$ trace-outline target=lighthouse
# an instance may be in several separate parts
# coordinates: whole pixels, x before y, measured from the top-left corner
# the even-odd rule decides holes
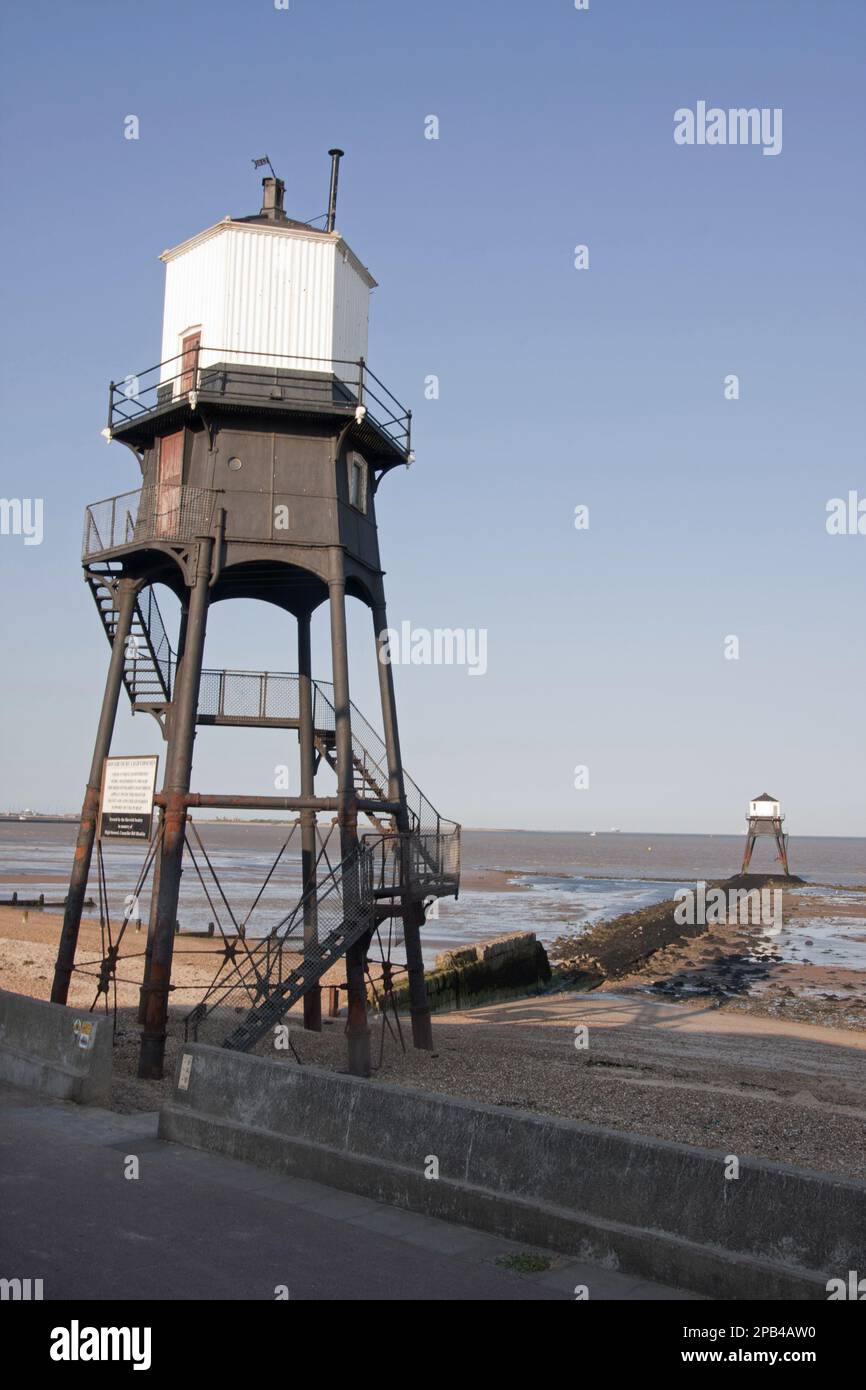
[[[778,800],[766,792],[750,801],[747,816],[747,836],[741,871],[744,875],[748,871],[756,841],[758,836],[772,836],[775,840],[779,860],[783,867],[785,875],[790,873],[787,854],[787,838],[782,829],[784,818]]]
[[[387,642],[388,622],[376,517],[376,495],[384,480],[411,460],[411,415],[367,362],[369,302],[376,280],[336,227],[337,176],[342,152],[334,149],[326,227],[317,229],[286,214],[284,181],[266,176],[258,213],[226,217],[161,254],[166,274],[160,362],[146,370],[120,374],[110,385],[107,433],[128,469],[132,454],[139,474],[119,494],[86,507],[82,566],[111,649],[51,996],[65,1003],[73,970],[83,900],[98,832],[100,788],[121,692],[158,721],[165,744],[141,1009],[140,1076],[162,1076],[177,904],[192,807],[296,812],[301,841],[302,892],[262,941],[229,944],[213,987],[187,1017],[188,1034],[240,1050],[256,1045],[295,1003],[303,1001],[305,1027],[321,1027],[320,978],[345,958],[349,1068],[362,1076],[370,1071],[365,970],[370,938],[389,916],[402,922],[415,1046],[433,1046],[421,949],[425,901],[458,892],[460,828],[438,814],[403,767],[391,664],[378,659],[381,736],[351,701],[346,614],[350,601],[368,608],[377,657]],[[195,732],[198,725],[288,729],[299,745],[300,788],[296,796],[264,797],[224,789],[190,794]],[[269,604],[288,620],[273,671],[210,670],[205,664],[208,613],[213,605],[244,598]],[[330,680],[315,679],[311,666],[310,617],[326,605],[330,636]],[[337,860],[320,850],[322,816],[340,827]],[[167,589],[180,601],[177,630],[163,620],[158,595]],[[109,984],[118,959],[105,959],[101,981]],[[284,669],[291,631],[297,670]],[[330,770],[337,787],[319,785]]]

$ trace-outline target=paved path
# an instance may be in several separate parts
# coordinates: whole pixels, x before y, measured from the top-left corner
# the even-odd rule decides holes
[[[128,1115],[52,1102],[0,1084],[0,1278],[43,1278],[45,1299],[158,1299],[273,1300],[276,1286],[287,1285],[291,1300],[572,1300],[576,1285],[586,1285],[591,1299],[683,1299],[688,1295],[556,1255],[548,1272],[524,1276],[496,1264],[497,1259],[526,1249],[511,1242],[305,1181],[268,1173],[246,1164],[157,1140],[155,1113]],[[128,1154],[139,1158],[139,1179],[123,1177]]]

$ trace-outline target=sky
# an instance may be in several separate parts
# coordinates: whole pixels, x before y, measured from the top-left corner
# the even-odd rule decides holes
[[[164,250],[225,216],[257,212],[261,177],[250,161],[267,153],[285,183],[288,214],[306,221],[326,210],[329,146],[344,148],[337,226],[374,276],[369,363],[414,414],[416,463],[385,478],[376,502],[391,624],[486,631],[488,669],[402,665],[394,669],[405,766],[442,813],[472,827],[725,833],[742,829],[749,798],[767,790],[781,800],[791,834],[866,834],[864,749],[866,513],[864,446],[864,83],[866,8],[857,0],[727,0],[619,0],[428,4],[346,0],[177,0],[137,6],[52,1],[7,10],[2,21],[3,448],[0,497],[43,500],[42,544],[0,534],[2,693],[0,808],[72,811],[81,806],[109,653],[79,566],[85,504],[137,486],[136,461],[124,446],[103,441],[108,384],[159,360]],[[294,734],[206,729],[197,736],[193,790],[270,793],[276,766],[293,759]],[[294,670],[293,620],[266,605],[235,602],[213,608],[205,664],[237,669]],[[696,106],[782,109],[782,147],[675,143],[675,112]],[[375,721],[379,703],[369,612],[349,603],[352,698]],[[113,753],[164,752],[155,721],[120,709]],[[863,534],[828,534],[828,503],[863,501]],[[325,609],[313,621],[316,673],[330,678]],[[123,138],[127,116],[138,117],[138,140]],[[425,398],[428,377],[439,377],[439,399]],[[576,529],[575,507],[588,507],[588,528]]]

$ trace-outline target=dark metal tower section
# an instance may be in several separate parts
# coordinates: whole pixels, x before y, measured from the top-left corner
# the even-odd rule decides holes
[[[388,896],[403,921],[415,1046],[433,1046],[420,943],[425,897],[458,892],[460,827],[442,820],[403,772],[391,666],[379,662],[382,725],[381,752],[368,746],[377,738],[351,705],[345,600],[358,599],[369,607],[377,652],[388,624],[376,524],[375,493],[386,472],[409,461],[411,417],[361,360],[318,360],[283,355],[221,350],[192,339],[177,357],[110,389],[110,436],[134,450],[141,467],[141,488],[86,508],[83,567],[113,648],[82,814],[51,999],[66,1002],[95,835],[102,764],[109,750],[120,690],[125,683],[135,709],[147,709],[159,719],[167,745],[161,806],[161,841],[155,867],[142,1006],[141,1077],[162,1076],[174,936],[188,810],[191,805],[295,810],[301,823],[303,892],[298,919],[304,957],[290,991],[256,977],[267,1024],[303,996],[306,1027],[320,1027],[319,978],[329,963],[346,954],[349,1065],[356,1075],[370,1072],[364,954]],[[196,725],[201,723],[296,728],[300,745],[301,795],[263,798],[223,793],[189,795]],[[212,672],[202,669],[210,606],[237,598],[260,598],[294,617],[297,627],[297,674]],[[320,895],[316,881],[316,815],[337,811],[341,864]],[[313,680],[310,659],[310,616],[323,603],[330,609],[332,692]],[[166,636],[153,593],[159,583],[176,593],[183,613],[175,645]],[[336,771],[337,797],[316,795],[316,772],[323,759]],[[398,866],[387,887],[374,878],[376,853]],[[371,848],[359,832],[359,812],[377,827],[380,843]]]

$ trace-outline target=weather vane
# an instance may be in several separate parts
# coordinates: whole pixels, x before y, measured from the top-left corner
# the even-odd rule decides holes
[[[261,158],[255,158],[252,160],[255,170],[266,165],[269,169],[272,176],[275,178],[277,177],[268,155]]]

